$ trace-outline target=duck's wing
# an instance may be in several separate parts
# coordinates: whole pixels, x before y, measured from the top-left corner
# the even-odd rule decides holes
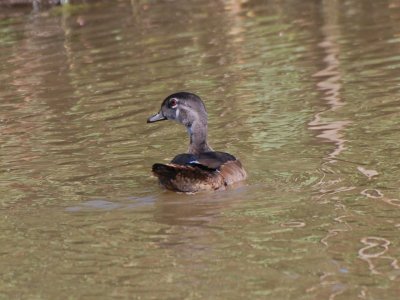
[[[225,186],[223,178],[218,171],[211,169],[201,165],[184,165],[174,164],[154,164],[152,168],[153,174],[159,178],[161,184],[167,188],[167,189],[184,192],[196,192],[200,190],[215,190]]]
[[[220,170],[221,166],[230,161],[236,161],[236,158],[232,155],[228,153],[222,152],[211,152],[205,152],[198,155],[188,154],[180,154],[175,157],[170,163],[181,165],[188,165],[201,167],[206,168],[212,170]]]
[[[169,189],[184,192],[195,192],[201,190],[214,190],[224,188],[228,185],[246,178],[246,173],[242,167],[241,163],[232,155],[222,152],[207,152],[199,155],[187,154],[182,154],[178,155],[168,164],[154,164],[152,170],[154,175],[158,177],[162,185]]]
[[[198,158],[199,163],[213,169],[217,170],[224,180],[224,185],[229,185],[235,182],[244,180],[247,176],[246,172],[242,166],[241,162],[232,155],[228,153],[222,152],[206,152],[199,155],[199,160]]]
[[[198,158],[199,163],[213,169],[219,169],[225,164],[232,161],[236,161],[236,158],[232,155],[228,153],[222,152],[206,152],[201,154],[200,154]]]

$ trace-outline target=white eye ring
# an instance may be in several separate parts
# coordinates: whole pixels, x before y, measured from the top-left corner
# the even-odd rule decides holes
[[[171,108],[176,108],[178,105],[178,100],[175,98],[173,98],[169,100],[169,104]]]

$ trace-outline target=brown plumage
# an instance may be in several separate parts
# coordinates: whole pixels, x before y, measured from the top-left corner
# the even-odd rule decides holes
[[[207,114],[204,104],[200,98],[192,93],[182,92],[168,96],[162,103],[160,112],[150,117],[146,122],[150,123],[163,120],[174,120],[182,124],[187,128],[190,138],[190,142],[188,153],[178,155],[168,164],[154,164],[152,170],[154,175],[158,177],[161,184],[168,189],[175,191],[188,192],[194,192],[206,190],[214,190],[223,189],[234,183],[245,179],[247,175],[240,162],[233,155],[223,152],[219,152],[213,151],[207,142]]]

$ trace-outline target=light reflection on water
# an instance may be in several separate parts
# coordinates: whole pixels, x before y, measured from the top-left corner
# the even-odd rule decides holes
[[[398,299],[399,266],[398,261],[399,200],[398,141],[398,23],[400,12],[396,1],[357,2],[353,1],[290,2],[250,1],[211,1],[206,3],[170,1],[118,1],[51,9],[32,13],[26,8],[0,10],[0,77],[4,86],[0,91],[0,154],[2,161],[0,176],[2,219],[0,223],[2,241],[0,295],[5,298],[115,297],[170,298],[196,298],[353,299]],[[185,151],[187,139],[184,129],[173,123],[146,126],[146,117],[157,110],[164,96],[179,90],[189,90],[202,96],[208,108],[210,139],[213,148],[234,154],[242,160],[250,176],[242,186],[222,192],[187,195],[162,190],[150,173],[151,163],[168,161],[177,153]]]

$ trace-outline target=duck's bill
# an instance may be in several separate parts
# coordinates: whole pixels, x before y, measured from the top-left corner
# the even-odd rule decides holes
[[[162,113],[163,112],[160,112],[156,114],[152,116],[151,116],[147,119],[147,123],[151,123],[164,120],[168,120],[167,119]]]

